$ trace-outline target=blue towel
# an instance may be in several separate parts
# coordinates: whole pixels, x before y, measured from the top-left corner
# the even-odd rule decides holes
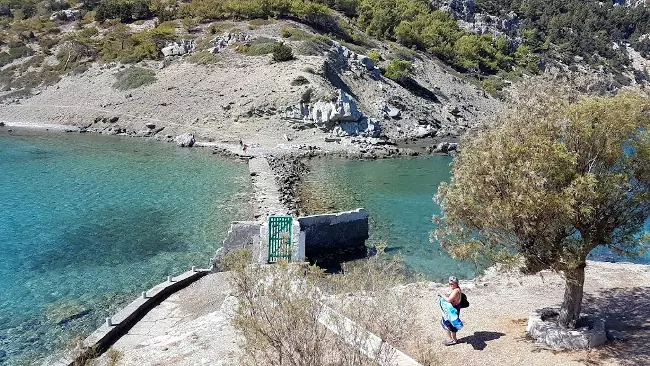
[[[439,296],[438,301],[439,299],[439,305],[443,313],[443,319],[449,321],[453,327],[459,330],[463,327],[463,324],[459,317],[458,311],[451,303],[447,302],[444,298]]]

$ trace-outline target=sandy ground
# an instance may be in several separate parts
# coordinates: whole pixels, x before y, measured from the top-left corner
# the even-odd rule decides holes
[[[526,321],[531,310],[541,307],[559,305],[563,292],[563,281],[559,275],[547,272],[533,276],[525,276],[489,273],[477,280],[460,282],[472,305],[461,313],[465,326],[458,335],[461,344],[448,347],[441,345],[445,335],[439,325],[440,311],[434,300],[436,293],[448,290],[443,286],[435,283],[420,283],[403,286],[417,307],[416,315],[421,331],[415,333],[423,346],[430,350],[439,365],[625,365],[649,365],[650,359],[650,266],[621,263],[589,262],[586,274],[584,309],[605,319],[607,328],[619,331],[630,338],[624,341],[610,341],[602,348],[586,351],[560,351],[549,349],[527,338],[525,332]],[[225,272],[209,275],[171,296],[148,314],[125,336],[112,347],[120,352],[117,365],[238,365],[241,352],[238,345],[241,340],[230,323],[233,305]],[[106,365],[109,361],[109,351],[95,361],[95,365]],[[416,357],[415,350],[402,350]]]

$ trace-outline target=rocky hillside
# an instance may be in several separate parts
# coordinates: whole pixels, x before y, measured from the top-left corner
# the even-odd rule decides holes
[[[297,0],[259,1],[91,0],[81,3],[70,0],[1,0],[0,5],[2,44],[0,55],[0,119],[12,123],[73,125],[83,131],[150,136],[166,140],[188,131],[203,140],[235,142],[240,140],[269,147],[281,144],[311,145],[331,141],[355,142],[364,145],[425,138],[454,139],[476,123],[500,110],[507,98],[507,86],[539,73],[599,72],[608,89],[634,83],[644,84],[647,64],[641,32],[645,32],[645,7],[626,7],[639,22],[612,43],[613,54],[586,47],[584,53],[575,52],[570,60],[561,57],[567,41],[540,19],[532,23],[534,13],[510,0],[457,0],[428,3],[422,0],[341,0],[319,1]],[[539,4],[540,13],[553,15],[551,10]]]

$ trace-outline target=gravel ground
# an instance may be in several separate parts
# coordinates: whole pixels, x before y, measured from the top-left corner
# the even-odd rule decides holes
[[[481,278],[461,284],[470,302],[471,306],[460,313],[465,326],[458,334],[460,344],[448,347],[441,344],[445,337],[440,325],[440,311],[434,299],[437,293],[449,290],[436,284],[422,285],[413,285],[413,293],[418,309],[417,314],[423,326],[425,338],[442,365],[541,365],[650,365],[650,270],[650,266],[621,263],[588,262],[586,271],[585,296],[583,302],[583,311],[597,314],[606,320],[607,329],[618,330],[630,338],[624,341],[609,341],[603,348],[587,351],[560,351],[548,349],[526,338],[525,329],[528,316],[532,309],[560,305],[565,287],[560,275],[547,272],[535,276],[505,275],[489,274]]]

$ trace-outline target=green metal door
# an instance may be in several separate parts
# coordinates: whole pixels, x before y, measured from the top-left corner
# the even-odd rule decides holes
[[[291,216],[269,216],[268,223],[269,223],[268,238],[268,263],[274,263],[280,260],[284,260],[291,261],[292,243],[292,226],[293,220]]]

